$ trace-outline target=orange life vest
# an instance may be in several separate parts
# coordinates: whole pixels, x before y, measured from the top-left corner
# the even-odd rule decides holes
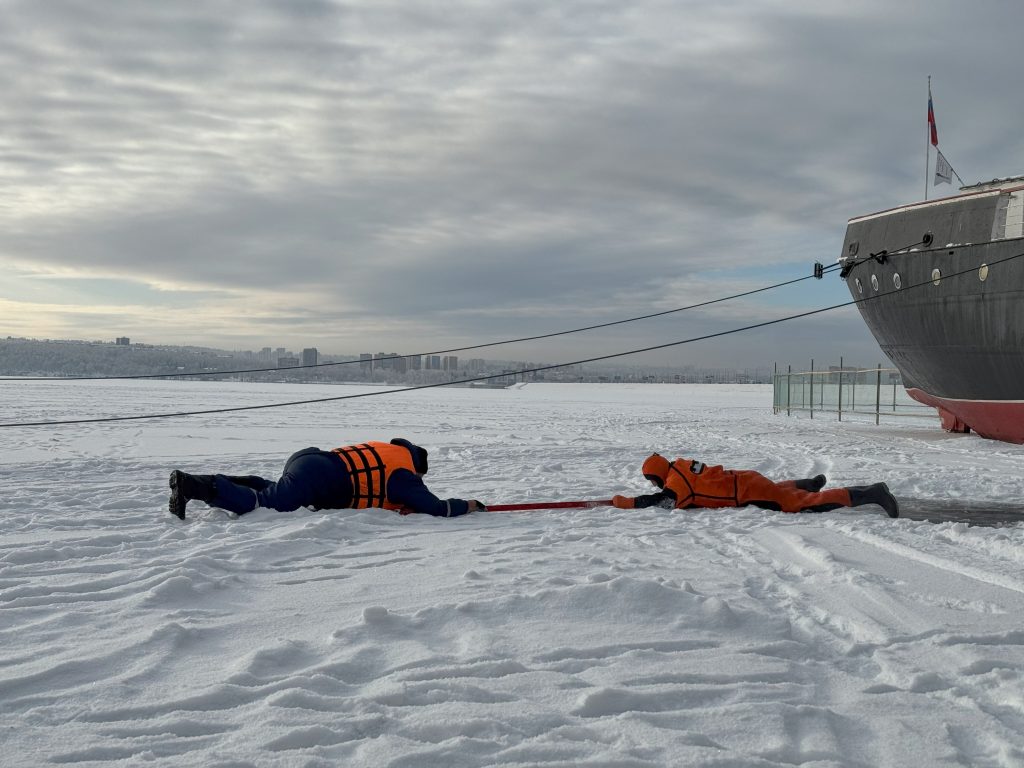
[[[738,498],[738,477],[734,471],[724,469],[722,465],[708,466],[699,461],[681,458],[677,458],[669,464],[664,487],[675,493],[676,508],[683,508],[691,506],[710,508],[740,506]]]
[[[375,507],[398,511],[403,509],[402,505],[394,503],[387,498],[387,490],[388,482],[393,472],[399,469],[406,469],[415,473],[416,471],[410,451],[403,446],[380,442],[372,441],[365,443],[333,449],[347,467],[352,483],[352,499],[350,507],[356,509]]]

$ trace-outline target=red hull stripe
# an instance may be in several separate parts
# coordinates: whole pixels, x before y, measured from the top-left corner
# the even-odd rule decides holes
[[[940,398],[930,395],[919,389],[907,389],[909,395],[921,403],[937,408],[943,418],[943,426],[949,429],[958,429],[952,421],[957,420],[983,437],[1014,443],[1024,443],[1024,401],[1013,402],[997,401],[978,401]]]

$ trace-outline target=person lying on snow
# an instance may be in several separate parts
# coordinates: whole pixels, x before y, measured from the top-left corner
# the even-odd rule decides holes
[[[428,468],[428,451],[404,439],[396,438],[387,443],[373,441],[324,451],[317,448],[308,448],[295,453],[287,460],[281,478],[275,482],[257,476],[193,475],[175,469],[170,475],[169,512],[184,520],[187,502],[196,498],[212,506],[241,515],[260,507],[290,512],[305,505],[317,509],[360,509],[375,507],[408,513],[423,513],[435,516],[454,517],[487,508],[476,500],[451,499],[441,500],[428,490],[422,479]]]
[[[729,470],[720,465],[710,466],[695,460],[680,458],[670,461],[655,452],[644,461],[642,468],[643,475],[661,490],[657,493],[632,497],[617,495],[612,499],[614,507],[625,509],[659,506],[678,509],[740,507],[751,505],[766,509],[790,513],[803,512],[822,512],[844,507],[856,507],[868,504],[878,504],[893,518],[899,517],[898,502],[884,483],[853,487],[822,490],[827,480],[823,474],[813,478],[775,482],[753,470]]]

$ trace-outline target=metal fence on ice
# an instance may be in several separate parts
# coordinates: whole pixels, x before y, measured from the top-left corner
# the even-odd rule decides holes
[[[899,372],[894,368],[884,368],[880,365],[873,368],[844,367],[843,364],[816,371],[812,360],[810,370],[794,371],[790,365],[785,372],[779,372],[777,365],[773,377],[773,413],[778,414],[808,413],[810,417],[834,415],[841,421],[845,418],[872,419],[877,425],[883,418],[936,417],[935,409],[913,400],[903,387]]]

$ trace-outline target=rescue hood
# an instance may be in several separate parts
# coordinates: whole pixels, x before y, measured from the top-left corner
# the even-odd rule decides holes
[[[669,461],[659,454],[654,453],[645,460],[642,467],[642,473],[650,480],[660,487],[663,487],[667,479],[670,465]]]

